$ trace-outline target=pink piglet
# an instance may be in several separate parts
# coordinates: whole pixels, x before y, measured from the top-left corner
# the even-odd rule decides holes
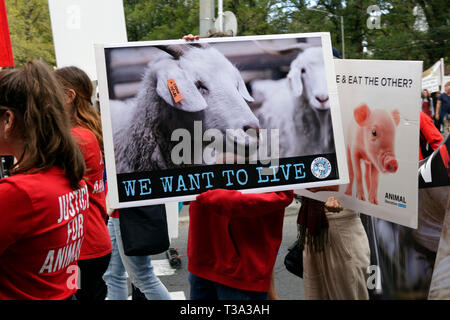
[[[366,201],[364,191],[361,166],[361,161],[365,161],[365,176],[366,188],[368,191],[368,200],[374,204],[378,204],[377,197],[379,173],[395,173],[398,168],[398,163],[395,156],[394,145],[396,128],[400,121],[400,115],[397,109],[390,112],[380,109],[370,110],[366,104],[362,104],[353,111],[354,119],[348,129],[347,140],[347,155],[350,180],[346,190],[345,194],[352,196],[354,178],[356,178],[356,197],[361,200]]]

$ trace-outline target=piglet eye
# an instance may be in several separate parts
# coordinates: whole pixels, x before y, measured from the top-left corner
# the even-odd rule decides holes
[[[372,130],[372,136],[376,137],[377,135],[377,134],[376,130]]]

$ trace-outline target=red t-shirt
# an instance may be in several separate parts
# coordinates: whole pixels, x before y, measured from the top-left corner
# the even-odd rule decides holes
[[[89,203],[87,186],[84,181],[80,182],[81,188],[75,191],[71,188],[63,170],[57,167],[53,167],[47,170],[31,174],[19,174],[0,180],[0,299],[65,299],[77,292],[77,260],[82,244],[87,217]]]
[[[430,106],[430,102],[428,99],[427,101],[423,100],[422,105],[422,112],[423,112],[431,118],[432,116],[431,108]]]
[[[106,224],[107,214],[106,207],[105,190],[103,178],[104,164],[99,145],[95,135],[88,129],[80,127],[72,128],[72,133],[84,156],[86,167],[85,179],[89,190],[89,223],[86,228],[85,239],[83,243],[79,260],[91,259],[101,257],[109,254],[112,250],[112,244]]]
[[[431,118],[424,113],[420,111],[420,145],[425,145],[428,143],[433,150],[439,147],[443,140],[443,137],[439,131],[435,126]],[[423,159],[422,151],[419,145],[419,161]]]
[[[278,250],[282,240],[282,232],[285,208],[293,201],[293,191],[277,192],[257,194],[243,194],[238,191],[216,189],[200,194],[196,199],[190,203],[189,213],[190,219],[189,225],[187,253],[188,257],[188,270],[194,275],[237,289],[261,292],[269,292],[270,282]]]

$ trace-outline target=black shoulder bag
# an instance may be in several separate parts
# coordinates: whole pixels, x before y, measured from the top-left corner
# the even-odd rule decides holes
[[[168,250],[170,244],[165,206],[164,204],[141,207],[119,209],[120,228],[125,255],[130,256],[142,256],[159,254]]]
[[[300,244],[298,240],[297,240],[288,248],[288,252],[286,256],[285,255],[284,263],[288,271],[301,278],[303,278],[303,248]]]

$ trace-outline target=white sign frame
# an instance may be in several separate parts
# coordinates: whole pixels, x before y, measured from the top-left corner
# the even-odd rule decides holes
[[[378,205],[370,203],[368,199],[368,191],[365,192],[366,196],[365,202],[356,198],[356,177],[353,183],[353,193],[351,197],[343,193],[347,187],[341,184],[339,192],[327,191],[311,192],[307,190],[295,190],[300,195],[322,201],[326,201],[331,196],[337,199],[343,207],[349,209],[412,228],[418,228],[418,188],[419,142],[420,102],[422,61],[362,60],[343,60],[335,59],[336,74],[342,78],[342,74],[357,76],[361,75],[365,76],[382,78],[395,77],[406,79],[412,79],[412,84],[410,88],[376,86],[364,84],[350,85],[339,84],[341,114],[344,121],[342,126],[347,127],[353,117],[353,109],[362,103],[366,103],[370,108],[385,109],[390,112],[395,108],[400,108],[400,122],[396,129],[395,153],[399,164],[399,170],[394,174],[387,173],[385,178],[380,172],[378,195]],[[397,200],[385,199],[386,193],[405,197],[406,205],[398,201],[397,206],[393,205]],[[361,162],[363,185],[366,190],[364,161]],[[403,135],[399,136],[399,128],[403,128]]]
[[[288,190],[292,190],[300,187],[305,188],[348,183],[348,174],[346,154],[344,146],[342,142],[344,138],[336,83],[330,36],[329,32],[319,32],[317,33],[304,33],[280,35],[249,36],[222,38],[211,38],[198,40],[199,43],[231,42],[238,41],[261,40],[284,39],[317,37],[321,38],[329,97],[334,139],[335,141],[335,152],[337,160],[337,169],[339,173],[339,178],[334,180],[266,187],[239,190],[244,193],[251,193],[272,192]],[[149,41],[111,44],[95,44],[97,72],[103,129],[104,145],[106,161],[106,168],[108,176],[108,184],[110,196],[110,204],[112,208],[123,208],[157,204],[176,201],[181,202],[195,200],[197,195],[189,195],[134,201],[120,202],[118,192],[118,183],[116,177],[116,168],[112,130],[108,88],[107,70],[105,54],[105,49],[110,48],[136,47],[145,46],[186,44],[186,40],[165,40],[161,41]]]

